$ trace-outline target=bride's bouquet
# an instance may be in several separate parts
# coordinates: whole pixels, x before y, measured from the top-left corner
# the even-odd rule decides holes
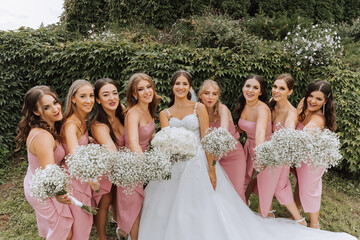
[[[219,127],[220,128],[211,128],[207,129],[208,134],[204,136],[204,137],[201,141],[203,148],[206,152],[211,154],[215,156],[218,160],[220,159],[228,153],[236,148],[237,141],[236,140],[230,133],[230,132],[223,128]],[[214,166],[216,162],[214,159],[213,164]]]
[[[338,135],[334,132],[333,132],[328,129],[324,129],[322,130],[318,128],[304,128],[304,132],[309,136],[309,147],[307,151],[308,157],[303,162],[316,168],[320,167],[326,170],[337,165],[340,161],[342,157],[340,150],[340,141]]]
[[[167,180],[171,178],[171,172],[172,166],[170,158],[170,153],[162,151],[162,149],[158,148],[154,148],[150,150],[145,152],[143,157],[144,165],[143,174],[144,174],[143,178],[143,182],[146,183],[157,180]]]
[[[151,143],[152,146],[158,148],[162,151],[170,153],[170,157],[173,162],[178,161],[186,161],[190,159],[196,155],[198,147],[198,139],[196,135],[192,132],[184,128],[172,127],[166,127],[157,132]]]
[[[82,180],[80,182],[88,182],[90,178],[92,182],[97,182],[98,178],[102,177],[110,168],[111,157],[111,153],[107,149],[102,146],[98,144],[93,144],[89,143],[91,144],[78,146],[72,154],[65,157],[66,161],[66,165],[68,166],[68,171],[71,177]]]
[[[38,199],[38,201],[42,202],[54,196],[64,195],[67,194],[67,190],[70,186],[70,180],[68,174],[62,168],[55,164],[47,164],[45,169],[37,168],[30,184],[30,196],[34,197]],[[77,206],[81,208],[88,213],[92,215],[96,215],[97,213],[96,208],[86,205],[82,203],[72,196],[68,195],[71,199],[73,203]]]
[[[144,164],[143,157],[139,153],[133,152],[126,148],[123,148],[112,154],[110,167],[110,171],[107,172],[107,176],[110,181],[115,185],[120,186],[124,188],[124,193],[129,194],[134,193],[134,189],[143,181],[144,177]]]

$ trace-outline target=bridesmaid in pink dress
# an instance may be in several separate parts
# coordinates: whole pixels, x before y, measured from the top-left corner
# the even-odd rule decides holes
[[[326,128],[332,131],[336,131],[336,118],[333,95],[331,87],[329,83],[325,81],[317,81],[310,84],[304,97],[301,101],[298,107],[299,117],[299,128],[301,129],[305,127],[310,128]],[[314,169],[313,167],[303,163],[302,166],[296,169],[298,189],[299,189],[298,194],[295,194],[295,201],[297,204],[299,211],[302,207],[305,212],[309,214],[310,220],[310,227],[315,228],[320,228],[319,221],[319,214],[321,202],[322,186],[322,176],[324,173],[324,169],[320,168]]]
[[[220,103],[220,90],[218,85],[216,81],[210,80],[205,80],[201,86],[198,94],[200,102],[204,104],[206,108],[209,115],[209,126],[217,128],[221,127],[228,130],[237,141],[236,149],[230,152],[219,160],[220,165],[222,166],[234,187],[237,192],[243,200],[246,203],[244,185],[245,181],[246,161],[245,157],[244,150],[241,144],[238,140],[239,134],[235,129],[235,128],[231,114],[229,110],[224,104]]]
[[[273,186],[272,179],[273,174],[277,174],[278,169],[263,169],[258,175],[256,179],[254,178],[255,172],[254,173],[253,158],[255,157],[254,148],[258,145],[268,140],[270,140],[272,132],[271,119],[271,113],[267,103],[268,96],[266,90],[266,83],[263,78],[255,74],[251,74],[246,77],[242,90],[242,94],[238,100],[236,108],[236,113],[238,121],[238,126],[240,131],[245,131],[247,136],[247,140],[244,147],[246,160],[246,167],[245,184],[244,186],[246,199],[247,201],[256,184],[258,188],[254,190],[259,193],[259,213],[264,217],[269,216],[267,215],[273,216],[273,212],[269,211],[269,207],[265,204],[272,201],[273,195],[269,189],[272,184]]]
[[[69,89],[66,101],[66,107],[64,115],[64,120],[61,132],[62,141],[66,154],[73,153],[77,146],[82,145],[88,145],[89,139],[86,122],[94,104],[94,93],[93,86],[87,80],[76,80]],[[93,221],[93,217],[80,208],[74,205],[70,207],[74,219],[72,240],[81,240],[89,238]],[[89,178],[89,183],[83,182],[82,184],[80,180],[72,179],[73,196],[80,201],[87,205],[92,206],[92,189],[97,190],[99,189],[99,182],[92,182]]]
[[[131,151],[141,153],[148,149],[149,143],[155,132],[155,125],[154,121],[157,105],[159,104],[160,98],[155,91],[155,85],[151,77],[143,73],[135,73],[130,79],[127,90],[127,105],[124,134],[125,138],[125,147],[129,148]],[[137,240],[140,220],[140,215],[144,198],[143,186],[140,184],[136,188],[134,194],[127,195],[123,193],[123,188],[118,187],[117,192],[117,225],[118,223],[117,235],[127,236],[129,233],[132,240]]]
[[[24,181],[24,190],[26,199],[35,210],[40,237],[50,240],[54,240],[71,239],[72,233],[73,218],[69,207],[72,203],[71,199],[65,195],[53,197],[41,204],[36,198],[30,196],[30,183],[34,174],[36,169],[40,167],[44,168],[49,164],[55,164],[59,165],[65,155],[65,151],[60,143],[58,135],[59,125],[63,117],[62,112],[62,108],[57,96],[48,86],[36,86],[29,90],[24,97],[24,105],[22,111],[23,116],[18,126],[18,134],[15,139],[18,151],[22,145],[26,144],[29,164],[27,172]]]
[[[123,112],[125,108],[119,101],[119,95],[117,86],[113,80],[109,78],[104,78],[96,81],[94,85],[94,91],[96,103],[96,115],[92,124],[91,129],[92,136],[95,138],[96,143],[103,145],[110,151],[115,152],[125,144],[124,137],[124,121]],[[109,208],[113,200],[114,195],[116,199],[116,189],[108,179],[105,177],[100,180],[100,191],[98,192],[93,191],[93,198],[95,205],[99,208],[98,213],[94,218],[95,227],[96,227],[98,235],[98,240],[106,240],[106,226]],[[116,219],[116,207],[112,204],[113,214],[113,218]]]
[[[275,78],[272,89],[272,94],[273,98],[271,99],[269,104],[272,114],[273,132],[277,131],[280,127],[289,128],[295,129],[298,121],[297,116],[297,111],[291,104],[288,100],[289,96],[292,94],[294,86],[294,80],[290,74],[281,74]],[[297,221],[300,224],[306,226],[305,218],[302,217],[294,201],[291,184],[289,178],[290,167],[287,165],[281,166],[281,171],[275,171],[279,174],[273,174],[273,180],[274,185],[271,186],[271,190],[278,200],[280,204],[285,205],[286,207],[292,215],[293,219]],[[270,210],[272,202],[271,198],[271,202],[266,204]]]

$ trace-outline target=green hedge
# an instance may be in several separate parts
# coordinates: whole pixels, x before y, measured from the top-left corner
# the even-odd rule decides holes
[[[203,12],[211,10],[221,14],[225,14],[234,19],[240,19],[244,17],[260,14],[271,17],[276,16],[285,16],[289,17],[297,15],[317,21],[336,22],[346,21],[350,24],[353,19],[360,17],[360,3],[356,0],[249,0],[228,0],[216,1],[194,0],[189,1],[177,0],[96,0],[90,1],[86,0],[64,0],[64,11],[61,18],[63,23],[65,23],[67,30],[79,32],[85,36],[89,30],[94,28],[100,31],[109,26],[123,26],[129,24],[129,22],[139,22],[154,26],[160,29],[169,27],[179,19],[184,18],[189,18],[195,15],[201,15]]]
[[[194,84],[197,88],[203,80],[210,78],[218,81],[223,89],[222,100],[228,105],[230,109],[234,109],[235,102],[240,93],[244,77],[251,72],[263,75],[270,85],[276,75],[286,72],[292,74],[296,80],[296,87],[291,100],[295,106],[305,92],[308,83],[318,79],[324,79],[331,82],[335,90],[335,98],[337,102],[338,122],[342,143],[342,152],[345,158],[340,168],[349,173],[356,174],[360,173],[359,159],[360,155],[360,125],[359,120],[360,92],[359,74],[345,69],[341,66],[304,69],[297,67],[292,57],[282,52],[275,51],[257,54],[256,57],[245,53],[224,48],[205,48],[174,47],[156,44],[141,45],[116,40],[100,41],[85,41],[65,42],[59,32],[53,31],[24,29],[16,32],[0,32],[0,166],[7,163],[8,156],[13,152],[14,146],[15,129],[20,118],[23,96],[28,89],[36,85],[43,84],[49,85],[55,89],[61,98],[65,97],[68,88],[75,79],[84,78],[94,82],[97,78],[108,77],[115,79],[121,87],[121,95],[124,100],[125,86],[130,76],[136,72],[145,72],[155,79],[157,92],[165,98],[161,105],[162,109],[169,99],[167,97],[170,87],[170,76],[178,69],[188,69],[194,77]]]

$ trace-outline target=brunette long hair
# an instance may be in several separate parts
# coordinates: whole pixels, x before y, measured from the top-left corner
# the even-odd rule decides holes
[[[198,95],[199,102],[203,102],[201,98],[201,95],[211,86],[215,87],[216,88],[218,92],[219,98],[216,103],[215,102],[213,109],[214,107],[214,119],[217,120],[219,119],[219,107],[221,102],[220,101],[220,88],[217,82],[213,80],[209,79],[207,80],[205,80],[201,85],[199,90]]]
[[[268,105],[268,95],[266,90],[267,88],[267,84],[264,79],[260,76],[255,74],[249,74],[245,79],[244,83],[242,87],[246,84],[246,81],[250,79],[254,79],[258,81],[260,85],[260,89],[262,94],[259,96],[259,100],[263,102]],[[242,93],[237,101],[236,107],[235,110],[235,118],[236,124],[237,124],[240,118],[242,112],[246,104],[246,100]]]
[[[31,129],[36,127],[44,129],[48,131],[52,134],[55,139],[59,140],[60,138],[58,134],[60,130],[61,121],[55,123],[54,128],[51,128],[48,123],[42,120],[39,116],[34,113],[38,111],[39,102],[44,95],[49,95],[59,102],[60,102],[58,97],[56,93],[48,86],[40,85],[42,86],[36,86],[27,91],[24,97],[24,103],[22,109],[22,118],[18,125],[17,130],[18,134],[14,140],[16,143],[16,151],[20,150],[25,143]]]
[[[106,125],[107,125],[110,131],[110,136],[114,143],[118,143],[113,129],[109,121],[109,117],[108,115],[103,108],[102,105],[97,102],[96,103],[96,114],[94,118],[92,123],[96,122],[97,121]],[[99,98],[99,94],[100,90],[103,86],[107,84],[111,84],[115,86],[118,91],[118,88],[116,84],[112,79],[108,78],[103,78],[97,80],[94,85],[94,92],[95,98]],[[124,125],[124,117],[123,112],[120,101],[119,104],[115,112],[115,116],[119,119],[122,124]]]
[[[184,76],[187,80],[190,86],[191,89],[192,85],[192,77],[190,73],[184,70],[180,70],[176,72],[175,72],[172,77],[171,80],[170,85],[171,83],[171,89],[169,94],[170,100],[170,104],[169,102],[168,107],[171,107],[174,103],[175,99],[175,95],[173,91],[173,88],[177,79],[181,76]],[[189,90],[187,97],[188,100],[192,99],[191,98],[191,93]]]
[[[331,86],[328,82],[319,80],[309,84],[307,91],[304,98],[302,110],[301,111],[299,117],[300,123],[304,120],[306,116],[306,112],[308,107],[307,100],[311,93],[315,91],[321,91],[324,95],[326,102],[325,104],[324,102],[325,110],[324,108],[325,125],[329,130],[334,131],[336,130],[336,114],[334,100],[333,93],[331,87]]]
[[[288,74],[284,73],[286,74],[281,74],[276,77],[273,82],[274,83],[278,80],[284,80],[289,90],[293,90],[294,88],[294,81],[293,77],[289,74]],[[276,101],[272,99],[269,102],[269,106],[271,111],[273,111],[276,105]]]
[[[126,96],[127,98],[127,109],[125,113],[132,107],[136,105],[139,101],[132,95],[137,92],[137,87],[138,83],[142,80],[148,81],[151,85],[154,95],[152,101],[148,106],[149,111],[153,119],[154,118],[156,117],[156,109],[159,103],[160,103],[161,97],[156,93],[155,89],[155,85],[153,79],[148,75],[144,73],[136,73],[131,76],[128,84]]]

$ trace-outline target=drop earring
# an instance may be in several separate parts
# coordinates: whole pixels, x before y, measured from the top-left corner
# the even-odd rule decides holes
[[[138,100],[137,97],[134,97],[136,101]]]
[[[325,103],[322,108],[324,109],[322,109],[323,111],[323,115],[325,115]]]

